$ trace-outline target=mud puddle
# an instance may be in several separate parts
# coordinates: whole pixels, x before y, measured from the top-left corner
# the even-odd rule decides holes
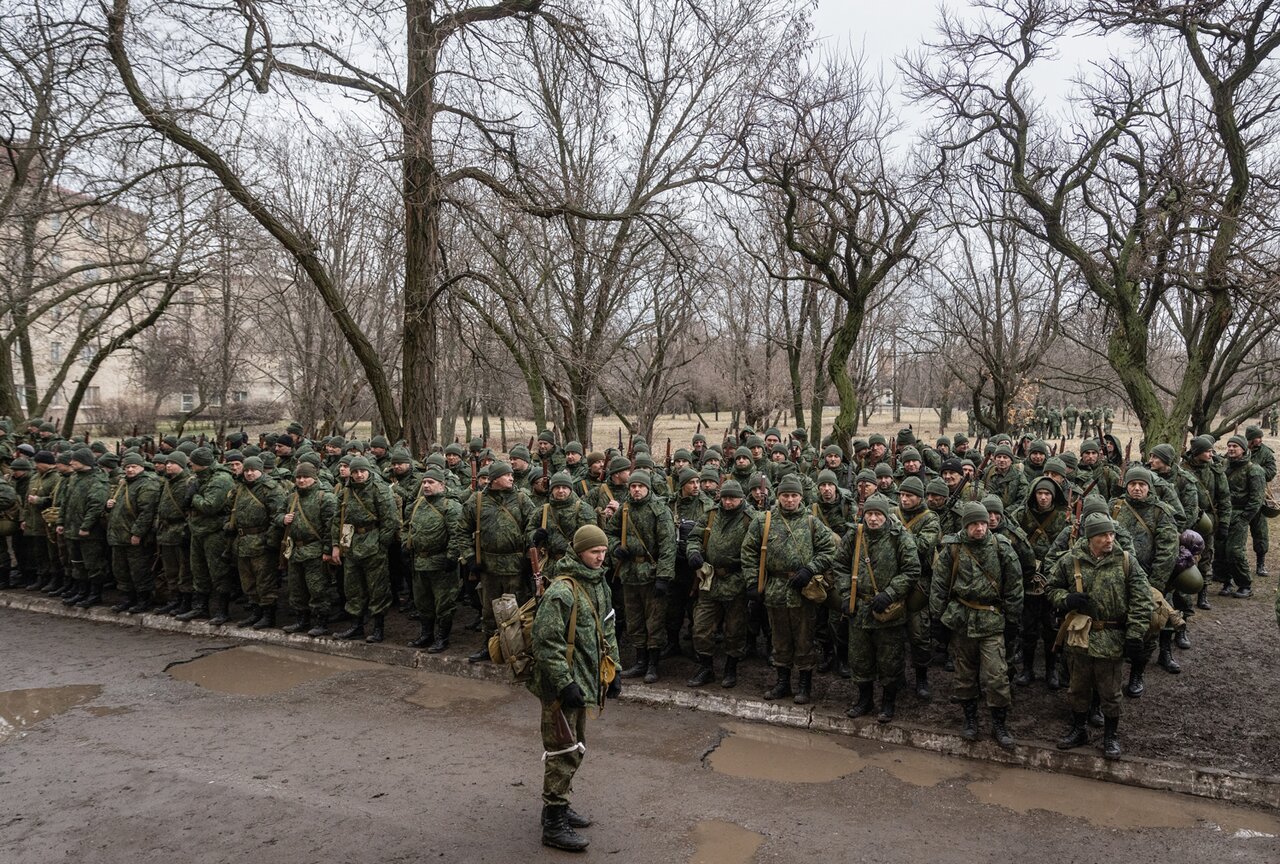
[[[23,689],[0,692],[0,742],[19,733],[24,729],[97,698],[103,691],[102,685],[68,685],[58,687]]]
[[[446,709],[465,704],[487,703],[501,700],[509,694],[511,687],[493,682],[418,671],[413,678],[421,684],[417,691],[406,697],[405,701],[423,708],[434,710]]]
[[[245,645],[206,655],[168,668],[168,674],[176,680],[183,681],[221,693],[252,696],[276,694],[299,685],[345,672],[381,670],[385,668],[376,664],[334,656],[267,645]]]
[[[695,849],[689,864],[747,864],[754,859],[755,854],[764,841],[764,836],[733,823],[717,820],[704,820],[695,824],[691,832],[691,836]]]
[[[861,756],[829,736],[797,730],[749,724],[724,724],[727,735],[706,757],[706,762],[713,771],[740,778],[795,783],[828,783],[860,770],[867,764]]]

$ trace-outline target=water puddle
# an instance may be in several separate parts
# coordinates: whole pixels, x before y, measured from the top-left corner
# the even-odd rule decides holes
[[[1239,837],[1280,836],[1280,820],[1267,814],[1195,797],[1161,792],[1071,776],[1014,769],[998,769],[993,777],[969,783],[967,787],[978,801],[998,805],[1024,815],[1036,809],[1082,819],[1097,827],[1121,829],[1148,828],[1184,828],[1207,824]]]
[[[690,864],[748,864],[764,841],[764,836],[733,823],[717,820],[705,820],[697,823],[692,829],[691,836],[696,849],[690,859]]]
[[[868,763],[858,754],[829,736],[804,731],[758,725],[730,723],[723,726],[729,735],[705,757],[709,767],[717,772],[740,778],[792,783],[829,783],[863,768]]]
[[[245,645],[209,654],[188,662],[174,665],[167,670],[170,677],[221,693],[252,696],[276,694],[302,684],[350,671],[379,670],[385,668],[377,664],[312,652],[295,650],[266,645]]]
[[[132,713],[135,708],[128,706],[89,706],[84,710],[92,716],[96,718]]]
[[[103,691],[102,685],[69,685],[57,687],[24,689],[0,692],[0,742],[39,722],[97,698]]]
[[[893,748],[871,754],[866,757],[869,764],[879,768],[905,783],[922,787],[934,787],[946,781],[960,779],[969,775],[975,766],[963,760],[918,750]]]
[[[439,710],[453,707],[460,704],[492,702],[501,700],[508,695],[510,687],[489,681],[462,678],[446,675],[418,672],[415,678],[422,682],[418,690],[406,697],[405,701],[426,709]]]

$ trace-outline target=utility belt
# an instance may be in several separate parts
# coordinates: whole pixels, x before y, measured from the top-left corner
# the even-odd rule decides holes
[[[239,528],[237,530],[239,536],[252,536],[261,534],[265,532],[268,528],[260,526],[261,527]]]
[[[999,608],[993,605],[980,603],[960,596],[956,596],[953,598],[968,608],[976,610],[994,612],[1000,612]]]
[[[1128,626],[1126,621],[1104,621],[1095,619],[1091,619],[1090,630],[1120,629],[1124,629]]]

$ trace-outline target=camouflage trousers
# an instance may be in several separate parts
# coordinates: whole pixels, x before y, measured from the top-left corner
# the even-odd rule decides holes
[[[190,550],[189,563],[194,591],[200,594],[231,594],[232,582],[229,563],[226,557],[228,538],[219,531],[192,535],[190,539]]]
[[[109,566],[108,547],[104,540],[97,538],[76,538],[65,539],[70,566],[71,577],[76,581],[93,585],[104,586]]]
[[[1269,550],[1269,521],[1261,509],[1250,524],[1250,531],[1252,538],[1252,547],[1255,554],[1258,558],[1263,558]]]
[[[305,561],[290,560],[288,566],[288,593],[291,608],[298,614],[310,610],[319,623],[323,623],[330,611],[332,604],[332,592],[329,575],[322,559],[318,557]]]
[[[902,679],[905,660],[906,624],[892,627],[862,628],[849,623],[848,658],[853,682],[858,683],[867,683],[878,680],[884,686],[893,686]]]
[[[134,545],[114,545],[110,547],[112,563],[112,573],[116,581],[116,586],[119,590],[152,593],[155,588],[153,565],[155,558],[156,546],[148,544]]]
[[[1233,583],[1239,587],[1250,587],[1252,582],[1251,565],[1248,555],[1247,543],[1249,527],[1247,523],[1233,521],[1229,529],[1226,547],[1222,581],[1229,584]]]
[[[158,547],[162,568],[158,590],[166,597],[171,599],[179,593],[191,593],[193,589],[191,573],[189,565],[189,546],[161,545]]]
[[[1066,653],[1070,676],[1068,703],[1074,713],[1088,713],[1094,691],[1098,694],[1103,715],[1112,719],[1121,715],[1121,689],[1124,661],[1120,658],[1100,658],[1089,656],[1086,652],[1073,650]]]
[[[391,604],[392,599],[389,580],[388,561],[384,552],[364,558],[342,557],[343,572],[346,601],[345,609],[350,614],[358,618],[367,610],[370,615],[382,615]]]
[[[724,648],[727,656],[741,659],[745,653],[747,637],[747,601],[744,593],[729,600],[716,600],[699,595],[693,610],[693,643],[695,651],[700,655],[711,656],[715,653],[715,636],[717,628],[724,626]]]
[[[979,678],[986,697],[987,706],[994,708],[1005,708],[1011,705],[1011,691],[1007,671],[1004,633],[974,639],[956,632],[951,643],[955,669],[952,697],[961,702],[977,700],[979,695]]]
[[[654,589],[654,582],[641,585],[623,584],[623,597],[626,614],[626,630],[629,641],[636,648],[645,647],[658,650],[665,648],[667,641],[666,620],[667,598],[657,595]]]
[[[276,564],[278,559],[276,555],[268,553],[259,555],[237,557],[237,568],[241,589],[252,604],[263,607],[275,607],[278,597],[277,572]]]
[[[788,669],[794,665],[798,671],[808,671],[813,669],[816,663],[815,641],[819,606],[805,599],[797,607],[775,606],[765,606],[772,635],[772,645],[775,667]]]
[[[414,569],[413,574],[412,592],[414,605],[420,615],[420,623],[429,627],[437,622],[442,625],[450,624],[455,614],[460,585],[456,567],[451,567],[444,570]]]
[[[574,776],[584,758],[585,742],[586,708],[559,708],[558,703],[542,703],[540,728],[544,753],[544,780],[542,798],[544,804],[550,806],[568,805]],[[557,740],[555,714],[557,709],[562,710],[570,728],[574,730],[576,741],[583,747],[571,749],[567,752],[560,752],[571,746]]]
[[[913,614],[908,612],[906,620],[907,636],[910,650],[912,665],[917,668],[928,667],[932,661],[933,653],[930,613],[927,604],[923,609]]]
[[[520,573],[510,574],[495,574],[486,571],[480,578],[483,630],[488,633],[497,631],[497,626],[492,603],[504,594],[513,594],[516,598],[517,605],[522,605],[530,596],[526,581]]]

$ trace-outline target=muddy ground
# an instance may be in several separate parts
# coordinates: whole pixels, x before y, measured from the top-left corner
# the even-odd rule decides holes
[[[202,862],[466,861],[471,862],[552,861],[568,857],[539,846],[541,770],[536,701],[518,688],[225,639],[200,638],[1,610],[5,668],[0,699],[0,857],[1,861]],[[1032,852],[1038,861],[1274,862],[1280,818],[1202,799],[976,762],[818,733],[742,723],[698,712],[662,710],[623,702],[588,722],[587,757],[575,783],[574,807],[595,817],[587,860],[721,864],[806,861],[955,862],[1014,860]]]

